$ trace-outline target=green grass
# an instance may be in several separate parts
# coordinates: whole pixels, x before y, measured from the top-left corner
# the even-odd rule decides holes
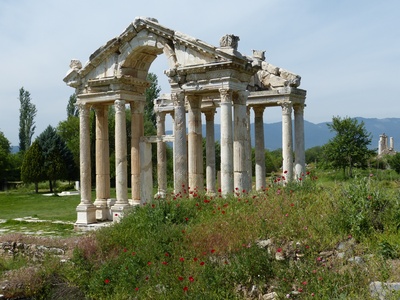
[[[21,193],[17,191],[13,191],[9,192],[0,192],[0,219],[4,219],[7,220],[17,218],[21,218],[30,216],[45,220],[76,221],[76,207],[80,201],[80,196],[66,196],[62,197],[56,196],[44,196],[43,194],[27,193]]]
[[[135,208],[118,223],[82,237],[76,246],[70,263],[54,265],[54,260],[44,263],[45,275],[41,288],[51,294],[51,281],[59,277],[58,286],[73,287],[88,299],[245,299],[245,291],[249,292],[255,285],[262,295],[273,291],[282,299],[371,299],[368,286],[371,281],[400,281],[400,203],[398,182],[383,173],[372,176],[361,171],[356,178],[344,181],[330,179],[331,173],[312,171],[300,184],[292,183],[285,186],[273,183],[263,192],[233,195],[225,198],[218,194],[214,198],[197,192],[186,195],[171,195],[165,200],[155,200],[151,203]],[[330,251],[337,252],[338,243],[351,244],[351,251],[347,251],[345,259],[322,254]],[[271,239],[273,243],[266,249],[258,247],[257,241]],[[347,260],[356,256],[362,257],[364,261],[361,265]],[[70,209],[75,221],[75,203]],[[283,255],[284,260],[275,260],[278,255]]]

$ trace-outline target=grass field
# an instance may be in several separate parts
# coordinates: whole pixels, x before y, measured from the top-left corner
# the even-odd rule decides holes
[[[70,221],[72,222],[76,220],[76,207],[79,203],[80,199],[79,195],[59,197],[60,196],[44,196],[43,194],[27,193],[22,193],[15,191],[9,192],[0,192],[0,219],[8,220],[18,218],[31,217],[38,218],[42,220],[51,220]]]

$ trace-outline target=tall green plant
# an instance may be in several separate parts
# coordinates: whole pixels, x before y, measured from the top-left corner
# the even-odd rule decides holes
[[[28,149],[31,144],[32,137],[36,128],[34,119],[36,115],[37,111],[36,107],[31,101],[30,93],[22,87],[19,91],[20,110],[19,129],[19,145],[20,151],[24,152],[24,151]]]

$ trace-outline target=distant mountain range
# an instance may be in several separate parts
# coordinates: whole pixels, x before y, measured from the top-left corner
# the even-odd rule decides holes
[[[356,118],[359,122],[363,121],[365,125],[366,130],[372,134],[372,141],[370,147],[372,149],[378,149],[379,136],[384,133],[389,137],[393,137],[394,141],[394,149],[396,149],[396,142],[400,143],[400,118],[387,118],[383,119],[358,117]],[[329,130],[327,124],[332,122],[325,122],[316,124],[306,121],[304,122],[305,140],[305,147],[306,149],[326,144],[335,134]],[[271,150],[282,148],[282,122],[272,123],[264,124],[265,148]],[[215,124],[215,139],[220,141],[220,124]],[[251,130],[252,144],[254,147],[254,124],[251,124]],[[203,136],[205,136],[205,124],[202,125]]]

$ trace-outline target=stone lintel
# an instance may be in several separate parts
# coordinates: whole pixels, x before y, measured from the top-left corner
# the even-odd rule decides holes
[[[166,142],[174,142],[174,135],[162,135],[160,136],[144,136],[140,138],[140,141],[143,142],[149,143]]]
[[[78,98],[77,103],[89,104],[93,104],[102,103],[112,105],[115,100],[123,100],[127,102],[134,102],[138,101],[145,102],[145,96],[141,95],[136,92],[120,90],[115,91],[110,91],[95,93],[90,93],[80,94],[76,97]]]

